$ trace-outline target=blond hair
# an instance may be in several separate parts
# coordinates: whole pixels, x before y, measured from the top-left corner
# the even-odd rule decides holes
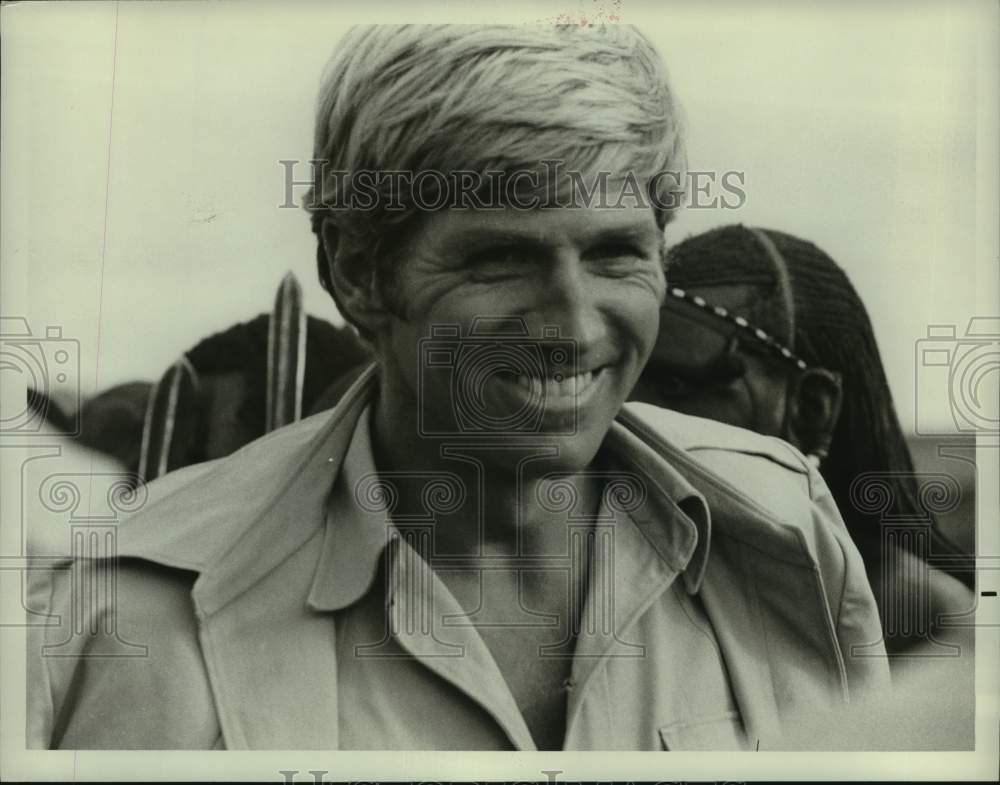
[[[403,25],[354,27],[345,35],[323,73],[316,113],[313,159],[324,162],[305,201],[318,235],[324,222],[333,221],[345,248],[352,248],[358,263],[380,267],[378,281],[391,279],[391,256],[387,248],[415,212],[412,198],[398,193],[398,210],[377,202],[371,209],[330,209],[328,205],[351,203],[351,181],[337,175],[346,172],[481,172],[531,168],[546,160],[558,160],[574,172],[631,174],[663,192],[654,199],[658,205],[678,205],[684,177],[650,183],[659,171],[683,172],[685,165],[682,125],[662,60],[646,37],[630,26],[538,26]],[[321,281],[332,292],[321,247],[319,262]],[[669,220],[672,209],[657,210],[661,227]]]

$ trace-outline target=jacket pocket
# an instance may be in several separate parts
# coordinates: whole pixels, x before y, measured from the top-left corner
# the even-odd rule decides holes
[[[744,750],[748,749],[748,744],[740,716],[737,711],[730,711],[723,714],[706,717],[688,719],[672,723],[659,729],[660,738],[664,749],[672,751],[711,751]]]

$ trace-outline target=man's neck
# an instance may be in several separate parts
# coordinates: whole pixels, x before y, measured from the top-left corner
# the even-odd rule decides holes
[[[594,472],[561,472],[553,461],[555,448],[534,435],[491,443],[489,439],[433,438],[419,436],[415,416],[406,407],[393,407],[380,395],[375,402],[372,419],[372,439],[376,468],[382,473],[411,473],[417,481],[396,483],[397,498],[393,511],[394,519],[426,515],[434,517],[434,553],[458,556],[523,557],[566,554],[569,522],[594,517],[600,505],[603,484]],[[464,499],[459,505],[444,503],[435,508],[435,494],[425,492],[436,475],[454,477]]]

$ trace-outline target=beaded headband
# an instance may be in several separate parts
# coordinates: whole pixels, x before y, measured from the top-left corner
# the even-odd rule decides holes
[[[681,288],[675,287],[668,287],[668,294],[678,300],[694,305],[703,311],[738,327],[744,332],[788,362],[793,363],[799,370],[806,370],[808,366],[804,361],[792,352],[789,348],[762,329],[751,324],[744,317],[732,314],[724,307],[711,305],[699,296],[691,295]]]

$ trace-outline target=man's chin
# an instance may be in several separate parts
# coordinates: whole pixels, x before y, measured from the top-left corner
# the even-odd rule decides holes
[[[550,473],[576,473],[586,471],[594,460],[603,441],[604,434],[579,432],[569,435],[547,435],[540,434],[536,436],[536,443],[545,448],[545,454],[524,468],[530,474],[537,476]]]

